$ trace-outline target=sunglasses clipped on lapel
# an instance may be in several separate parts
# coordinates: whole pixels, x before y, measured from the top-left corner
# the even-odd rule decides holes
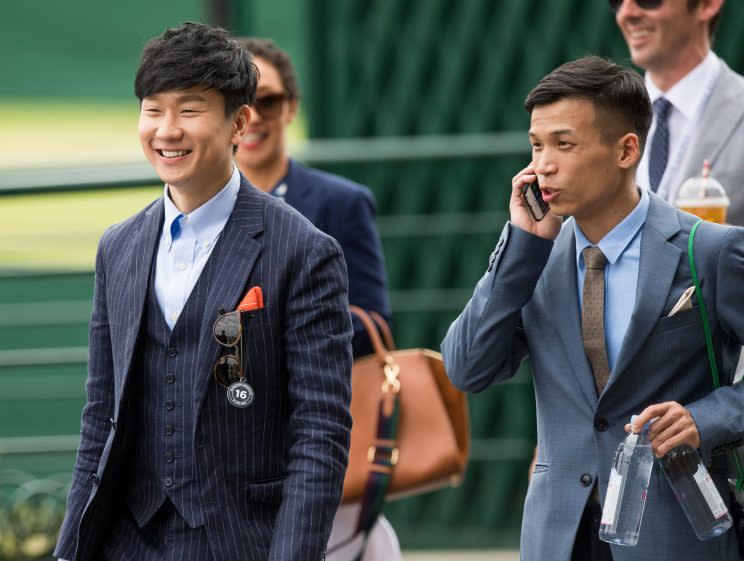
[[[240,342],[242,334],[241,312],[251,312],[264,307],[262,292],[260,286],[255,286],[248,290],[234,311],[228,312],[221,311],[213,326],[213,337],[220,345],[234,350],[234,354],[230,354],[220,357],[214,367],[214,377],[221,386],[228,388],[235,382],[246,379],[242,370],[242,364],[240,352]]]

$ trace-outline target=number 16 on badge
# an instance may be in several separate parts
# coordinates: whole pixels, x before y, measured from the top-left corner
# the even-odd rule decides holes
[[[254,391],[250,385],[243,380],[241,380],[230,385],[227,391],[227,398],[229,403],[234,406],[240,408],[248,407],[253,402],[255,395]]]

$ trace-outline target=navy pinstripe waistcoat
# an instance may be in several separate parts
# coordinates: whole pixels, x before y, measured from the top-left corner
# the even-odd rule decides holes
[[[321,560],[340,497],[346,468],[351,421],[349,413],[352,333],[349,313],[346,267],[338,244],[284,203],[255,189],[243,177],[234,209],[210,258],[214,271],[205,290],[200,324],[187,327],[195,332],[195,348],[173,350],[192,354],[195,382],[189,396],[193,401],[191,450],[195,485],[203,522],[215,560]],[[110,531],[112,517],[121,507],[138,428],[130,414],[132,402],[139,398],[132,371],[140,338],[150,270],[164,216],[161,198],[135,216],[109,229],[102,237],[97,254],[94,305],[91,323],[87,395],[81,426],[81,439],[66,512],[55,556],[73,561],[93,560]],[[210,332],[219,309],[233,310],[247,289],[258,284],[264,291],[264,308],[244,318],[243,360],[257,398],[249,408],[237,409],[227,403],[223,389],[215,384],[210,372],[221,351]]]

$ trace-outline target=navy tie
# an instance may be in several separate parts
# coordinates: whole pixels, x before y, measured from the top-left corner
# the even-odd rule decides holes
[[[651,147],[649,162],[649,175],[650,187],[653,192],[657,191],[667,165],[669,152],[669,138],[668,117],[672,104],[666,99],[661,97],[652,103],[656,118],[656,126],[653,137],[651,141]]]

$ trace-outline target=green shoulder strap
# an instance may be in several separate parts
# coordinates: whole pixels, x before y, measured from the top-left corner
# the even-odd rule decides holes
[[[695,292],[701,316],[705,337],[714,390],[720,387],[719,376],[713,346],[711,333],[709,325],[707,311],[694,263],[693,244],[695,233],[703,220],[701,219],[694,224],[691,230],[688,243],[688,257],[691,275],[695,288]],[[738,476],[736,486],[740,492],[744,487],[744,469],[735,450],[732,450],[732,454],[738,472]]]

